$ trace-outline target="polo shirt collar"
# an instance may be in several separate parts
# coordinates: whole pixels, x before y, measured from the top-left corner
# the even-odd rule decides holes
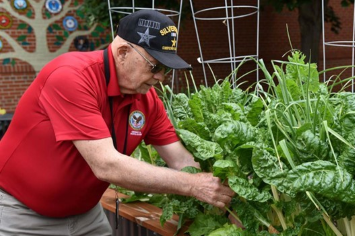
[[[109,65],[110,73],[110,79],[107,90],[108,96],[117,96],[121,95],[120,89],[119,88],[115,65],[111,47],[111,43],[107,48],[108,52]]]
[[[116,70],[116,68],[112,52],[111,45],[112,44],[109,44],[108,49],[108,54],[110,73],[110,79],[107,90],[108,96],[126,96],[120,92]],[[133,95],[128,96],[134,98],[139,99],[141,96],[141,94],[136,94],[134,95]]]

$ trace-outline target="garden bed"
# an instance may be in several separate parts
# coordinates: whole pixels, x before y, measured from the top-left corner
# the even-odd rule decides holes
[[[160,235],[167,236],[174,235],[177,229],[178,220],[178,216],[174,215],[172,219],[167,221],[162,228],[160,224],[160,217],[162,213],[162,209],[148,203],[140,202],[134,202],[132,203],[120,203],[119,208],[119,215],[124,218],[136,224],[156,233]],[[101,199],[101,203],[103,208],[115,214],[116,204],[116,194],[115,190],[111,189],[107,189],[103,195]],[[119,198],[125,198],[129,196],[127,196],[121,193],[117,193]],[[184,235],[183,233],[187,228],[183,227],[180,234],[176,235]]]

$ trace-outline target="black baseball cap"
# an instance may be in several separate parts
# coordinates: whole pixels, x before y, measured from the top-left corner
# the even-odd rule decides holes
[[[187,64],[184,60],[177,55],[177,39],[178,31],[173,21],[167,16],[155,10],[144,9],[135,12],[121,19],[117,31],[117,35],[129,42],[143,47],[151,56],[167,67],[174,69],[192,69],[191,65]]]

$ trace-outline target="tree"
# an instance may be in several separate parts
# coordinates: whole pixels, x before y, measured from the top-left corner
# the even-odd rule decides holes
[[[45,6],[47,0],[34,1],[36,0],[27,0],[29,5],[25,12],[16,10],[9,0],[0,0],[0,12],[5,12],[15,20],[19,21],[16,29],[21,35],[14,37],[11,33],[11,29],[0,30],[0,39],[5,39],[13,50],[0,53],[0,59],[3,59],[3,64],[16,64],[15,58],[18,58],[30,64],[37,73],[47,62],[61,54],[67,52],[71,44],[76,37],[90,35],[97,36],[105,30],[100,26],[96,23],[89,26],[79,24],[77,30],[69,31],[56,22],[68,15],[75,15],[83,19],[84,15],[80,8],[78,0],[61,1],[62,5],[62,10],[55,14],[49,12]],[[54,44],[58,49],[52,52],[47,37],[51,35],[55,35],[55,40]],[[111,40],[111,36],[100,40],[96,46],[104,45]],[[34,51],[28,50],[29,45],[34,47]],[[28,40],[28,38],[33,38],[35,42]]]
[[[270,5],[274,7],[276,11],[281,12],[285,8],[291,11],[298,9],[298,20],[300,28],[301,40],[301,46],[300,50],[306,55],[307,59],[314,63],[318,63],[319,57],[319,44],[321,39],[322,29],[322,0],[263,0],[263,4]],[[324,0],[325,18],[325,22],[329,22],[331,25],[331,29],[334,33],[338,33],[341,28],[341,23],[339,17],[335,13],[332,7],[328,5],[329,0]],[[354,3],[354,0],[341,0],[341,5],[346,7]]]

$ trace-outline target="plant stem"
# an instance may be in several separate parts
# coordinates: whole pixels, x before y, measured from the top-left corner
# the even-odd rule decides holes
[[[284,230],[288,229],[287,228],[287,225],[284,217],[282,213],[275,205],[276,204],[272,204],[271,206],[276,213],[278,217],[280,222],[283,229]],[[273,185],[271,185],[271,189],[273,194],[274,199],[278,202],[280,201],[278,194],[278,192],[275,186]]]
[[[226,211],[228,211],[238,222],[242,223],[238,216],[235,214],[233,214],[235,213],[228,208],[229,207],[224,207]]]
[[[322,212],[323,218],[329,226],[337,236],[343,236],[339,230],[337,228],[332,222],[328,216],[327,216],[323,213]]]
[[[354,236],[355,234],[355,218],[353,215],[350,222],[350,226],[351,234],[349,235]]]
[[[338,229],[343,230],[342,232],[344,232],[344,228],[345,229],[346,235],[351,236],[352,236],[350,223],[348,219],[346,218],[348,217],[346,217],[341,219],[337,222],[339,222],[338,227]]]

